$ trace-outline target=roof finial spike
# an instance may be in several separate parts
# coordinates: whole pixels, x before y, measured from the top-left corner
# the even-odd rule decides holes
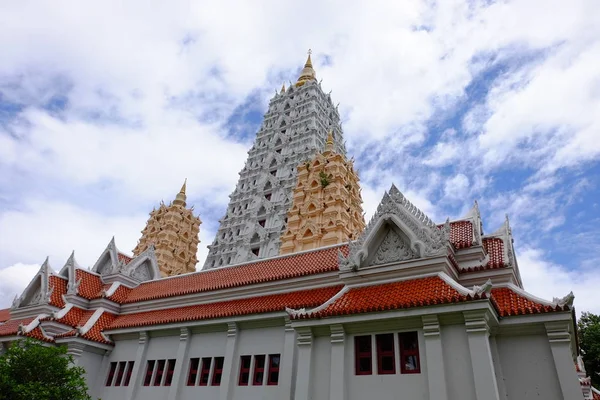
[[[285,93],[286,89],[285,87],[285,83],[283,83],[282,86],[280,93],[282,94]]]
[[[328,134],[327,140],[326,143],[326,148],[328,151],[332,151],[334,143],[333,130],[330,130]]]
[[[180,193],[185,194],[186,192],[186,190],[187,178],[185,178],[184,182],[180,191]]]
[[[179,205],[183,207],[186,207],[186,197],[187,199],[186,192],[187,178],[186,178],[182,187],[179,193],[176,195],[176,199],[172,202],[172,204],[177,205]]]
[[[309,49],[308,52],[308,56],[306,62],[296,83],[296,86],[300,86],[304,85],[308,81],[316,81],[316,74],[313,68],[311,56],[313,50]]]

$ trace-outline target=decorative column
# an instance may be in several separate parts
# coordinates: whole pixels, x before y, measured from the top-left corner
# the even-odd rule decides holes
[[[311,364],[313,345],[313,335],[310,327],[300,327],[296,329],[297,335],[298,356],[295,392],[294,400],[308,400],[310,395],[311,381]]]
[[[508,395],[507,396],[505,381],[499,354],[497,344],[496,338],[494,330],[492,329],[490,339],[489,337],[492,356],[493,361],[494,359],[494,367],[496,374],[496,379],[497,381],[499,394],[501,399],[506,399]]]
[[[285,323],[284,347],[282,356],[280,362],[280,369],[279,382],[281,394],[280,398],[292,398],[293,380],[293,370],[295,358],[295,349],[296,351],[295,340],[296,335],[294,329],[292,328],[289,316],[285,316]]]
[[[468,340],[473,372],[476,396],[477,400],[499,400],[498,386],[494,369],[489,341],[489,323],[490,315],[488,310],[475,310],[463,312]]]
[[[222,375],[220,391],[220,400],[228,400],[232,397],[231,394],[234,383],[232,377],[237,346],[237,341],[239,329],[235,322],[228,323],[227,340]]]
[[[437,315],[427,315],[422,317],[423,329],[425,340],[425,347],[427,367],[429,395],[430,399],[443,400],[447,400],[447,391],[444,366],[440,327]]]
[[[187,358],[188,350],[190,341],[189,339],[190,333],[189,329],[184,327],[180,329],[180,340],[178,348],[176,362],[173,375],[172,384],[169,390],[168,399],[171,400],[176,400],[178,397],[179,388],[185,384],[183,381],[182,376],[183,367]]]
[[[581,398],[582,393],[574,366],[573,353],[571,347],[571,340],[570,325],[568,321],[560,321],[556,322],[546,322],[545,326],[553,357],[555,367],[557,372],[558,378],[562,393],[564,399],[570,399]]]
[[[330,389],[329,400],[345,400],[345,394],[345,332],[343,326],[340,324],[330,325],[331,345],[331,356]]]
[[[132,379],[126,393],[125,399],[133,400],[137,393],[138,389],[142,383],[143,375],[139,372],[143,370],[146,359],[146,355],[148,347],[149,339],[148,335],[146,331],[140,331],[139,336],[138,347],[136,352],[136,356],[132,373]]]

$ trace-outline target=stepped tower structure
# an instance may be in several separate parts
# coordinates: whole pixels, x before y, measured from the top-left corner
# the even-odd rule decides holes
[[[286,254],[346,242],[357,238],[365,227],[358,176],[353,167],[353,163],[340,154],[335,152],[333,148],[334,142],[331,134],[329,135],[325,152],[316,154],[311,161],[301,164],[297,168],[297,184],[293,192],[293,203],[287,214],[287,226],[281,240],[280,254]]]
[[[199,228],[201,223],[201,219],[193,214],[193,207],[186,208],[186,183],[184,183],[180,191],[176,196],[175,200],[168,205],[161,203],[158,209],[152,211],[145,227],[142,231],[142,236],[133,252],[134,256],[138,256],[153,245],[160,272],[163,277],[183,274],[196,271]]]
[[[342,136],[339,113],[329,94],[324,93],[316,78],[310,53],[296,83],[286,89],[285,85],[269,102],[269,106],[243,169],[236,187],[230,196],[230,201],[225,215],[220,221],[220,225],[213,243],[208,246],[209,250],[204,269],[212,268],[277,255],[280,248],[280,236],[285,228],[287,212],[292,204],[292,193],[297,181],[296,167],[324,150],[328,132],[332,132],[333,148],[336,153],[345,156],[346,151]]]

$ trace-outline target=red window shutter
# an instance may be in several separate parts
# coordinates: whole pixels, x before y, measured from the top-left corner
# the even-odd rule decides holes
[[[265,355],[255,355],[255,361],[253,379],[253,385],[262,385],[264,380]]]
[[[106,381],[105,386],[111,386],[114,376],[117,365],[117,362],[111,362],[110,367],[109,373]]]
[[[114,386],[121,386],[121,382],[125,371],[126,365],[127,363],[124,361],[120,362],[119,361],[117,376]]]
[[[206,358],[202,358],[201,368],[200,379],[198,384],[201,386],[207,386],[208,384],[209,377],[211,364],[212,359],[209,357],[204,357]]]
[[[197,374],[198,372],[199,358],[191,358],[190,360],[190,364],[188,376],[187,386],[194,386],[196,383]]]
[[[378,368],[378,374],[395,374],[396,371],[395,366],[395,357],[394,340],[394,336],[391,332],[390,334],[382,334],[376,335],[377,354]]]
[[[221,380],[224,361],[224,357],[215,357],[214,362],[214,367],[213,376],[211,384],[211,386],[220,386]]]
[[[157,366],[157,370],[155,376],[153,384],[153,386],[160,386],[162,381],[162,377],[163,377],[166,360],[158,360]]]
[[[155,364],[155,360],[148,360],[147,363],[147,368],[145,376],[144,385],[145,386],[149,386],[151,381],[154,369]]]
[[[280,358],[280,354],[270,354],[269,357],[268,375],[267,380],[267,385],[277,385],[279,376]]]
[[[372,352],[371,337],[369,334],[364,336],[355,336],[355,375],[372,375]]]
[[[171,386],[176,362],[176,359],[169,359],[167,363],[167,374],[165,380],[165,386]]]
[[[420,364],[418,342],[418,336],[417,332],[405,332],[399,334],[401,374],[409,374],[420,373]]]
[[[249,355],[245,355],[240,357],[240,370],[238,384],[241,386],[248,386],[250,372],[251,356]]]
[[[135,362],[133,361],[129,361],[127,367],[127,372],[125,377],[125,381],[123,384],[123,386],[129,386],[129,385],[131,378],[134,365]]]

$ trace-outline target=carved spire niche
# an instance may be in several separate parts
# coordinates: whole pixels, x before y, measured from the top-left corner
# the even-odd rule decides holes
[[[197,259],[196,255],[199,241],[198,237],[201,220],[193,214],[193,207],[186,209],[186,181],[173,202],[168,205],[161,203],[158,209],[152,211],[145,227],[142,232],[142,236],[133,252],[134,256],[138,256],[153,244],[155,248],[155,254],[162,277],[173,276],[196,271]]]
[[[360,192],[359,179],[352,162],[347,160],[344,156],[334,151],[334,139],[331,132],[328,137],[325,151],[314,156],[311,161],[301,164],[297,168],[297,184],[293,192],[293,200],[292,205],[287,214],[287,225],[281,239],[280,254],[287,254],[345,242],[355,239],[363,230],[365,226],[362,208],[362,200]]]

